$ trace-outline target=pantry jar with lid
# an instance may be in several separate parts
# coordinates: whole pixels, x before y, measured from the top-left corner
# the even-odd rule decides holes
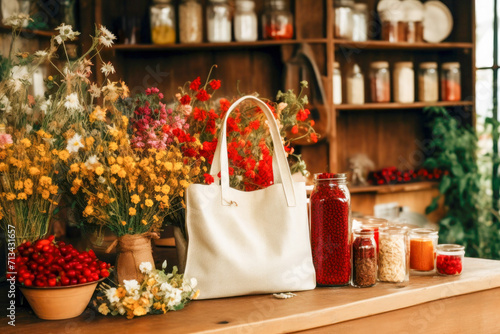
[[[207,8],[207,38],[209,42],[231,42],[231,29],[232,31],[231,22],[231,13],[229,4],[227,0],[209,0]]]
[[[377,250],[374,235],[374,231],[370,229],[354,229],[353,232],[352,257],[352,274],[351,285],[355,287],[370,287],[375,285],[377,280]]]
[[[438,101],[439,82],[437,66],[437,62],[425,62],[420,64],[419,77],[418,82],[419,100],[425,102],[434,102]]]
[[[368,15],[367,4],[361,3],[356,3],[353,8],[352,21],[353,22],[352,29],[352,41],[367,41],[368,37]]]
[[[371,63],[370,68],[371,94],[372,102],[390,102],[390,78],[389,63],[386,61],[377,61]]]
[[[393,79],[394,102],[405,103],[413,103],[415,99],[414,96],[414,77],[413,62],[396,62],[394,66]]]
[[[434,272],[435,268],[436,250],[438,239],[438,231],[426,228],[417,228],[410,231],[410,268],[412,271],[423,272]]]
[[[311,242],[313,258],[313,262],[315,267],[317,284],[324,286],[340,286],[349,284],[351,277],[351,216],[350,193],[347,187],[346,174],[342,173],[322,173],[314,175],[314,183],[315,185],[310,197],[310,210]]]
[[[154,0],[153,4],[150,8],[150,18],[151,36],[153,44],[171,44],[175,43],[176,39],[176,30],[175,11],[175,7],[172,0]]]
[[[353,29],[354,25],[353,21],[354,5],[355,5],[354,0],[335,0],[335,38],[342,39],[351,40],[353,36]]]
[[[441,81],[441,97],[442,101],[461,101],[461,77],[460,64],[457,62],[448,62],[442,64]]]
[[[388,220],[381,218],[374,217],[370,216],[365,216],[367,217],[357,218],[356,219],[360,224],[361,229],[366,229],[373,230],[374,234],[374,238],[378,253],[379,245],[379,233],[380,229],[387,227],[388,227]]]
[[[264,39],[278,40],[287,39],[292,39],[294,34],[293,21],[293,15],[289,9],[286,0],[267,0],[264,12],[262,16],[263,36]]]
[[[401,3],[403,8],[405,17],[405,41],[410,43],[423,42],[423,23],[425,8],[423,4],[418,0],[406,0]]]
[[[465,251],[463,246],[455,244],[442,244],[437,246],[437,250],[436,267],[438,274],[443,275],[461,275],[463,268],[463,263]]]
[[[340,69],[340,66],[338,62],[334,62],[333,75],[333,103],[337,105],[342,103],[342,77]]]
[[[179,39],[181,43],[201,43],[203,39],[203,29],[202,6],[200,0],[182,0],[179,6]]]
[[[406,33],[406,29],[405,14],[403,7],[400,1],[394,0],[381,0],[377,6],[377,9],[382,22],[382,40],[392,42],[402,42],[406,41],[405,37]]]
[[[364,81],[364,76],[361,71],[359,65],[355,64],[354,65],[351,72],[347,80],[347,104],[364,104],[365,100]]]
[[[408,233],[408,229],[404,227],[394,226],[380,229],[378,263],[378,279],[383,282],[388,282],[392,283],[405,284],[409,281],[409,260],[410,255],[409,250]]]
[[[254,12],[255,4],[253,0],[237,0],[236,3],[236,10],[234,16],[234,35],[236,41],[256,41],[258,37],[258,26],[256,13]]]

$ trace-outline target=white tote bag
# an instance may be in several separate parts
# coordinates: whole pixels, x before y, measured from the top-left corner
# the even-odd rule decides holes
[[[191,184],[186,191],[186,225],[188,237],[188,245],[185,278],[197,278],[201,299],[219,298],[243,295],[308,290],[315,288],[316,282],[311,249],[307,210],[305,184],[301,182],[293,183],[276,122],[268,106],[256,97],[246,96],[241,98],[232,105],[225,116],[210,172],[216,181],[212,185]],[[267,118],[274,146],[273,164],[274,184],[267,188],[249,192],[240,191],[229,187],[229,177],[226,132],[227,119],[231,113],[244,100],[251,100],[262,109]],[[220,186],[217,175],[221,171]]]

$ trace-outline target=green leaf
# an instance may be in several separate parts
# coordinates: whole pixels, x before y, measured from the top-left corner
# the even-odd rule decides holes
[[[438,208],[438,202],[441,196],[434,197],[430,205],[426,208],[425,213],[428,214],[434,211]]]
[[[455,177],[456,176],[459,177],[463,175],[463,169],[461,165],[457,163],[453,163],[451,167],[451,171]]]
[[[446,192],[450,186],[451,185],[451,181],[449,176],[445,175],[442,179],[440,184],[439,186],[439,190],[441,194],[447,193]]]

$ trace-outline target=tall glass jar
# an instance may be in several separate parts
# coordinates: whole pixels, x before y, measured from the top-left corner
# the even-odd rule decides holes
[[[258,37],[258,25],[257,18],[256,14],[254,10],[255,4],[253,0],[241,0],[236,2],[236,9],[234,17],[234,35],[236,41],[256,41]]]
[[[352,0],[335,0],[335,38],[342,39],[351,40],[353,36],[353,23],[354,1]]]
[[[352,274],[351,285],[355,287],[370,287],[375,285],[377,280],[377,250],[374,235],[374,231],[370,229],[354,229],[353,233],[352,254]]]
[[[465,251],[464,250],[464,246],[453,244],[442,244],[437,246],[437,253],[436,266],[438,274],[443,275],[461,275],[463,268],[463,263]]]
[[[334,62],[333,75],[333,103],[337,105],[342,103],[342,77],[340,69],[340,66],[338,62]]]
[[[310,196],[311,241],[317,284],[324,286],[340,286],[349,284],[351,276],[351,219],[350,194],[347,187],[346,174],[323,173],[314,175],[315,186]]]
[[[353,12],[352,16],[353,18],[352,35],[352,41],[366,41],[368,34],[368,15],[367,4],[361,3],[355,3]]]
[[[262,17],[263,33],[263,38],[266,39],[278,40],[287,39],[292,39],[294,34],[293,21],[293,15],[289,9],[288,9],[286,1],[282,0],[267,0],[265,10]]]
[[[441,83],[441,97],[442,101],[461,101],[461,77],[460,64],[457,62],[448,62],[442,64]]]
[[[176,31],[175,10],[175,6],[171,0],[154,0],[153,4],[150,8],[151,36],[153,44],[171,44],[175,43],[176,39]]]
[[[437,66],[437,62],[425,62],[420,64],[419,77],[418,82],[419,100],[425,102],[434,102],[438,101],[439,82]]]
[[[390,102],[390,78],[389,63],[386,61],[377,61],[371,63],[370,70],[371,92],[371,96],[372,102]]]
[[[365,100],[364,85],[364,77],[359,66],[360,65],[355,64],[347,80],[347,104],[364,104]]]
[[[406,30],[405,13],[403,9],[400,1],[380,1],[377,7],[382,23],[382,40],[392,42],[403,42],[407,39],[405,38]]]
[[[379,247],[379,235],[380,229],[388,227],[388,222],[386,219],[368,216],[367,217],[357,218],[356,219],[360,224],[361,229],[366,229],[373,230],[374,234],[374,238],[376,245],[377,249],[377,253],[378,253]]]
[[[210,0],[208,4],[207,11],[207,38],[209,42],[231,42],[231,15],[230,8],[229,4],[227,0]]]
[[[410,231],[410,269],[419,272],[433,272],[435,269],[436,249],[438,241],[438,231],[426,228],[418,228]]]
[[[414,77],[413,62],[397,62],[394,64],[393,79],[394,102],[405,103],[413,103],[415,99],[414,96]]]
[[[418,0],[404,0],[402,4],[405,14],[405,41],[410,43],[423,42],[423,23],[425,8],[423,4]]]
[[[403,227],[392,227],[382,228],[380,232],[378,266],[378,278],[380,281],[393,283],[406,284],[409,280],[409,248],[408,229]]]
[[[203,39],[203,29],[202,6],[200,0],[182,0],[179,6],[179,39],[181,43],[201,43]]]

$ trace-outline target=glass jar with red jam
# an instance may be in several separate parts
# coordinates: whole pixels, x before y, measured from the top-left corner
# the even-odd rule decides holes
[[[374,237],[374,230],[370,229],[354,229],[353,232],[352,255],[352,278],[351,285],[359,288],[375,286],[377,280],[377,259],[378,257],[376,245]]]
[[[437,272],[441,275],[461,275],[463,268],[463,261],[465,252],[464,250],[464,246],[453,244],[441,244],[437,246],[436,268]]]
[[[293,21],[293,15],[289,9],[285,0],[266,0],[266,7],[262,17],[263,33],[263,38],[266,39],[275,40],[292,39],[294,34]]]
[[[341,286],[350,284],[351,274],[351,218],[350,195],[347,185],[346,174],[342,173],[323,173],[314,175],[315,186],[310,196],[311,238],[314,265],[315,267],[317,284],[323,286]]]
[[[388,222],[386,219],[369,216],[365,216],[367,217],[358,218],[354,219],[359,222],[362,229],[368,229],[373,230],[374,234],[374,238],[376,245],[377,250],[377,254],[378,254],[379,244],[379,230],[382,228],[388,227]]]

